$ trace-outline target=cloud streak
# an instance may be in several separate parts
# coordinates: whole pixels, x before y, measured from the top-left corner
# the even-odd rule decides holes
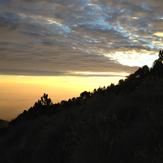
[[[80,75],[74,73],[72,74],[68,72],[97,72],[92,74],[98,75],[101,72],[106,74],[110,72],[123,72],[130,73],[138,66],[140,66],[146,63],[150,65],[157,55],[157,51],[163,47],[163,39],[162,35],[163,31],[163,5],[161,0],[151,0],[143,1],[135,0],[131,1],[123,0],[121,1],[115,0],[46,0],[0,0],[0,31],[1,35],[0,40],[0,74],[5,74],[44,75]]]

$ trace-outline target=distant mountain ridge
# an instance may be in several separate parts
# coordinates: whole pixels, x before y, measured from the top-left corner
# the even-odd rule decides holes
[[[152,69],[147,66],[140,68],[134,73],[130,75],[124,80],[120,80],[117,85],[111,84],[110,86],[96,89],[92,92],[83,91],[80,95],[80,97],[70,99],[67,101],[63,101],[54,105],[46,93],[27,111],[25,111],[12,121],[11,121],[7,130],[2,135],[0,131],[0,154],[1,152],[0,162],[5,163],[11,162],[16,163],[46,163],[88,163],[92,162],[97,163],[132,163],[159,163],[163,162],[163,91],[163,51],[159,51],[159,57],[154,63]]]

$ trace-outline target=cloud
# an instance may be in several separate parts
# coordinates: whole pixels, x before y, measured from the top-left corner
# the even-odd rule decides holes
[[[161,0],[153,1],[155,0],[135,0],[131,1],[123,0],[68,0],[20,0],[6,0],[8,1],[0,0],[0,30],[1,34],[0,41],[0,74],[4,74],[49,75],[62,75],[71,74],[68,72],[93,72],[92,74],[100,72],[132,72],[136,67],[146,63],[150,65],[157,55],[159,49],[163,48],[163,39],[162,35],[163,31],[163,8]],[[133,57],[135,61],[133,65]],[[149,62],[143,62],[147,60]]]

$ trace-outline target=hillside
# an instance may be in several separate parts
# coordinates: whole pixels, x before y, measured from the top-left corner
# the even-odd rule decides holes
[[[158,60],[154,62],[153,67],[149,69],[146,65],[140,68],[134,73],[130,75],[124,80],[120,80],[117,85],[112,84],[106,88],[95,89],[93,93],[84,91],[80,96],[57,104],[53,104],[48,95],[44,94],[29,110],[22,113],[17,118],[10,122],[8,129],[0,133],[0,151],[1,155],[0,160],[1,163],[38,163],[36,162],[43,163],[47,162],[50,163],[106,163],[157,163],[163,162],[163,91],[163,52],[160,51]]]
[[[2,128],[7,127],[9,122],[4,120],[1,120],[0,118],[0,128]]]

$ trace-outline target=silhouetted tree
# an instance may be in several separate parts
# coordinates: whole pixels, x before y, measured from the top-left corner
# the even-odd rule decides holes
[[[86,99],[90,97],[92,95],[90,94],[92,93],[85,91],[81,93],[80,96],[82,99]]]
[[[40,100],[39,100],[35,103],[34,107],[37,108],[41,109],[43,106],[45,108],[53,105],[52,101],[51,100],[48,96],[49,95],[44,93]]]
[[[159,53],[159,60],[162,61],[163,61],[163,50],[160,50]]]
[[[51,100],[48,96],[49,95],[44,93],[42,97],[41,98],[41,104],[44,106],[49,106],[53,104]]]

